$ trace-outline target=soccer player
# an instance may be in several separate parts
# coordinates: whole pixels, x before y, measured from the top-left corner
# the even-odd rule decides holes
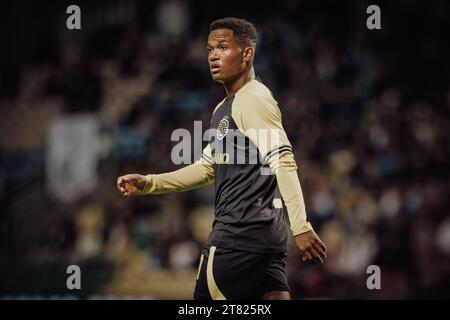
[[[140,195],[153,195],[191,190],[215,183],[215,217],[211,233],[202,250],[194,295],[194,299],[290,299],[290,292],[285,271],[287,252],[288,233],[290,228],[303,260],[317,264],[322,263],[326,257],[326,248],[307,219],[303,197],[291,145],[283,128],[280,110],[269,89],[256,78],[253,65],[256,43],[256,30],[253,24],[245,20],[231,17],[217,20],[211,23],[207,45],[209,66],[213,80],[222,83],[227,95],[216,107],[212,115],[211,126],[214,132],[200,159],[193,164],[169,173],[144,175],[130,174],[118,178],[117,187],[125,196]]]

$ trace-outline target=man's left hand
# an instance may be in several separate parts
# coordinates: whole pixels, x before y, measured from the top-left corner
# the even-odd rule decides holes
[[[311,261],[314,265],[318,265],[323,263],[326,257],[326,248],[325,246],[318,236],[313,230],[308,231],[295,236],[295,242],[301,253],[303,261]]]

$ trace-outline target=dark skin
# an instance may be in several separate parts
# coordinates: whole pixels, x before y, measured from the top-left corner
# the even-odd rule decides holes
[[[250,45],[246,45],[237,41],[232,30],[228,29],[217,29],[210,32],[207,45],[208,55],[208,60],[213,80],[223,84],[228,96],[232,96],[248,82],[255,78],[255,74],[253,66],[254,48]]]
[[[232,30],[228,29],[217,29],[210,32],[207,45],[208,53],[208,61],[213,80],[222,83],[226,91],[227,96],[232,96],[246,84],[255,78],[253,63],[255,48],[249,43],[244,43],[240,42],[236,39]],[[326,256],[326,247],[314,231],[313,230],[296,235],[294,238],[301,255],[303,261],[312,263],[316,265],[323,263]],[[146,183],[145,176],[138,174],[128,174],[117,179],[117,186],[120,192],[125,196],[141,195]],[[262,298],[265,300],[287,300],[291,299],[289,291],[269,291],[264,293]]]

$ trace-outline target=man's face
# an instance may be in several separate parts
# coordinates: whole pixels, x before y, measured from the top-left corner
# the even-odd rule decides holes
[[[243,49],[235,39],[233,31],[229,29],[217,29],[210,32],[208,39],[207,50],[208,48],[208,60],[213,80],[221,82],[227,82],[235,80],[242,74],[245,69],[245,63],[243,63],[243,54],[242,56]]]

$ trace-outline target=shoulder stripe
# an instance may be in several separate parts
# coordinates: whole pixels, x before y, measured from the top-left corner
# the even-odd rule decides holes
[[[202,158],[208,163],[212,165],[213,165],[213,162],[211,158],[204,154],[202,154]]]
[[[270,158],[275,155],[283,152],[288,151],[292,152],[292,150],[291,146],[285,145],[278,147],[267,153],[265,157],[264,156],[264,161],[267,163]]]

